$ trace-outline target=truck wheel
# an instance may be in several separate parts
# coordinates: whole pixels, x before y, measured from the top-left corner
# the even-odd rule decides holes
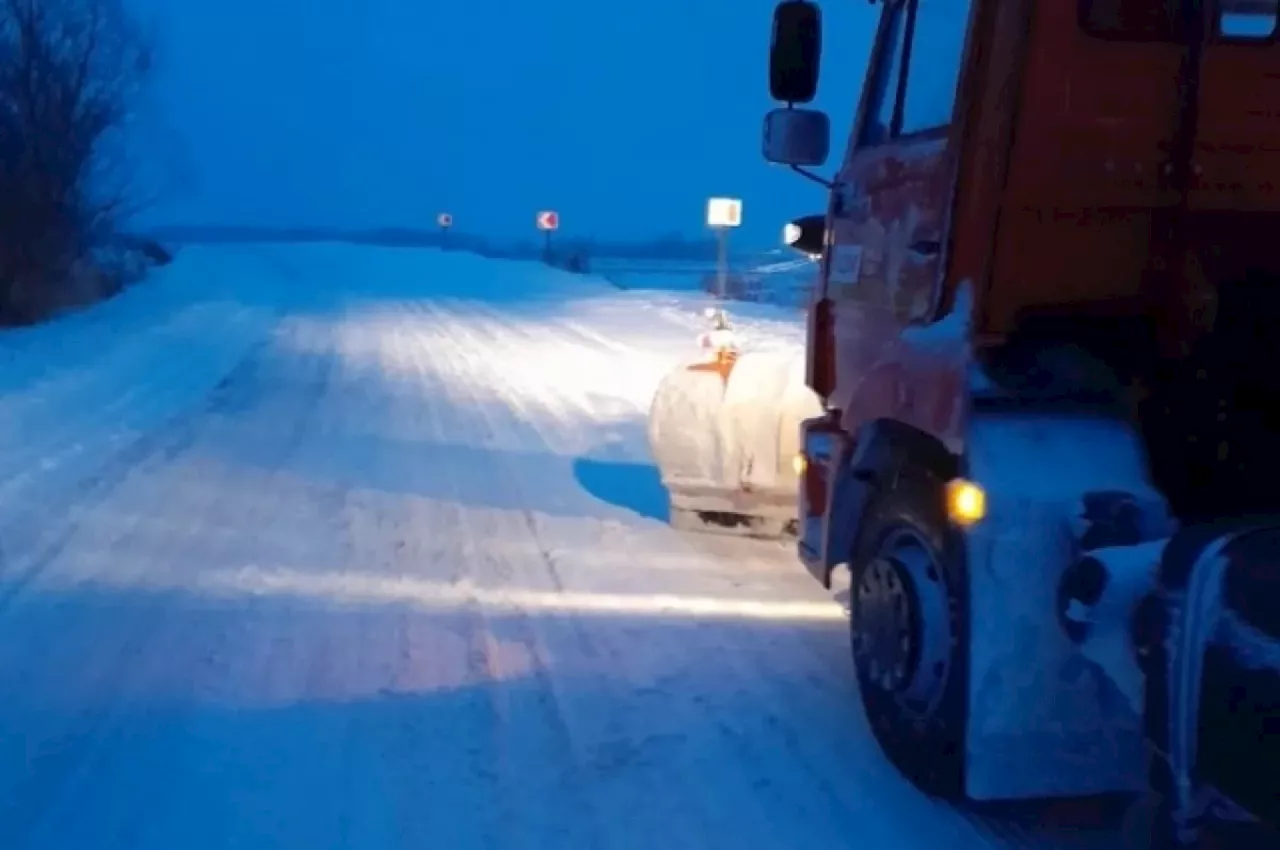
[[[944,501],[940,483],[900,477],[892,488],[876,495],[867,509],[851,563],[851,618],[852,648],[862,702],[873,732],[889,760],[920,789],[937,796],[954,799],[964,795],[968,627],[964,567],[943,511]]]

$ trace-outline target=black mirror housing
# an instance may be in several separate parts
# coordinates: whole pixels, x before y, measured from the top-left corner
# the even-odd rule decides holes
[[[774,9],[769,69],[770,93],[773,100],[793,104],[808,104],[816,97],[820,70],[820,60],[822,45],[820,8],[809,0],[783,0]]]

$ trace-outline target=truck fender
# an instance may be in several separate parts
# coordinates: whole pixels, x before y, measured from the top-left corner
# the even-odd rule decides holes
[[[830,588],[830,575],[835,566],[849,563],[855,549],[862,519],[873,498],[884,489],[893,487],[904,469],[921,472],[940,481],[950,480],[959,472],[959,460],[938,439],[919,429],[893,419],[877,419],[865,424],[856,434],[848,462],[841,465],[833,483],[827,521],[827,531],[824,585]]]

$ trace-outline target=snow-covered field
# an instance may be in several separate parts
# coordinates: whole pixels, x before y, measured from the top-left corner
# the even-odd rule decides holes
[[[39,329],[0,333],[0,846],[8,850],[202,850],[206,848],[671,848],[961,848],[1026,846],[1019,837],[915,794],[882,759],[857,708],[843,609],[807,577],[786,545],[680,535],[664,523],[665,501],[644,442],[644,415],[659,376],[692,353],[704,295],[620,290],[600,280],[460,254],[337,246],[188,248],[162,276],[110,303]],[[754,345],[799,345],[801,330],[796,312],[747,304],[734,311]]]

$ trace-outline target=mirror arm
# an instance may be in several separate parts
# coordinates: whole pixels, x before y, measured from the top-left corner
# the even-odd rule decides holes
[[[828,190],[834,189],[834,183],[800,166],[792,165],[788,167],[795,172],[808,179],[821,185]]]

